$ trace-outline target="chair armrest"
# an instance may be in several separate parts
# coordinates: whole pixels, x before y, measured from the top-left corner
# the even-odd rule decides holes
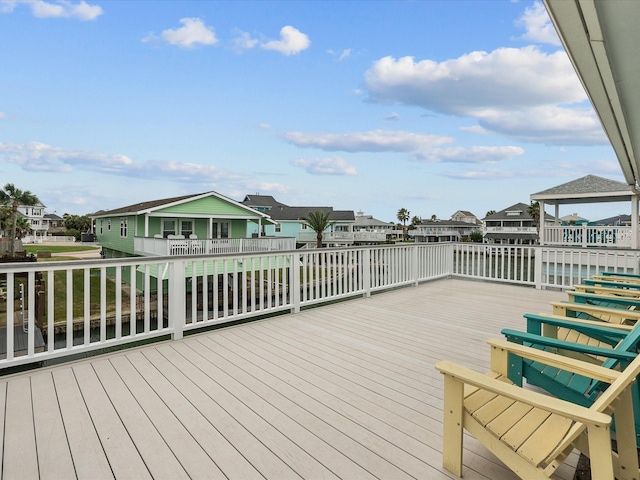
[[[530,323],[536,323],[549,325],[566,328],[590,335],[594,336],[611,338],[619,340],[625,338],[630,329],[620,329],[613,328],[604,322],[594,321],[574,321],[566,317],[551,317],[533,314],[525,314],[524,316],[527,320],[527,332],[537,334],[539,331],[533,331],[530,327]]]
[[[500,332],[512,342],[520,344],[524,342],[530,343],[536,345],[546,346],[591,355],[602,356],[619,360],[624,360],[630,362],[636,358],[636,354],[629,352],[587,345],[565,341],[539,335],[508,329],[504,329]]]
[[[598,320],[583,319],[551,314],[541,313],[536,316],[547,319],[551,319],[565,321],[569,324],[582,325],[587,325],[600,327],[615,331],[623,332],[624,335],[633,329],[635,325],[620,324],[605,322]],[[567,325],[567,328],[572,328],[571,326]]]
[[[446,361],[440,361],[434,366],[438,371],[466,384],[504,396],[514,400],[588,425],[601,426],[608,426],[611,422],[611,417],[603,413],[527,389],[495,379],[462,366]]]
[[[530,347],[500,339],[491,339],[487,342],[494,348],[498,348],[523,358],[538,362],[570,372],[607,383],[611,383],[617,379],[621,372],[572,358],[547,352],[542,350]],[[616,352],[626,360],[630,361],[636,358],[636,355],[625,352]],[[572,345],[576,345],[568,342],[560,342]],[[594,347],[585,347],[588,348],[596,348]]]

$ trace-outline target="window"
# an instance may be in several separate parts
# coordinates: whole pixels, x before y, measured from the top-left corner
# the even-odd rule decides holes
[[[189,238],[189,236],[193,234],[193,221],[189,220],[181,220],[180,223],[180,232],[185,238]]]
[[[276,233],[280,233],[281,231],[281,224],[276,224],[274,228],[274,230]]]
[[[309,228],[308,225],[309,224],[304,223],[301,225],[301,229],[303,230],[307,230]]]
[[[100,223],[99,231],[102,236],[103,232],[103,221],[101,218]]]
[[[127,237],[128,229],[128,219],[125,217],[121,217],[120,220],[120,237],[125,238]]]
[[[111,229],[111,219],[108,219],[107,224],[107,230],[110,231]]]
[[[169,234],[170,235],[175,235],[176,233],[176,221],[172,219],[163,219],[162,222],[162,234],[164,238],[167,238]]]

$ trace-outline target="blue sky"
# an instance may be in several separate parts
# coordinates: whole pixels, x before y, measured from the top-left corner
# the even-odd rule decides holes
[[[289,205],[324,205],[371,214],[384,221],[395,221],[398,209],[407,208],[412,216],[448,218],[458,210],[469,210],[482,219],[488,210],[500,210],[518,202],[529,203],[529,195],[591,173],[623,182],[620,167],[541,3],[528,1],[208,1],[0,0],[0,181],[37,194],[49,212],[83,214],[154,199],[213,190],[238,201],[251,192],[270,195]],[[629,212],[628,204],[563,206],[560,215],[576,212],[590,220]]]

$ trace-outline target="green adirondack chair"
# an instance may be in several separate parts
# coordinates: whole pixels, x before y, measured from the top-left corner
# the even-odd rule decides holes
[[[526,314],[528,333],[509,329],[502,330],[503,335],[511,342],[539,349],[551,353],[558,353],[610,369],[623,370],[637,357],[640,341],[640,323],[629,330],[596,324],[598,322],[576,322],[569,319],[562,319],[531,314]],[[557,397],[587,407],[591,405],[607,385],[599,381],[530,360],[514,360],[510,362],[509,379],[517,385],[522,385],[524,378],[528,384],[540,387]],[[544,331],[548,335],[551,329],[570,330],[590,339],[588,343],[577,343],[541,335]],[[638,444],[640,448],[640,392],[636,383],[632,388],[633,405]]]

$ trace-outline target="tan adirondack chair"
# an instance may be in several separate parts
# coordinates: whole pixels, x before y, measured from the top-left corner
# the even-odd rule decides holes
[[[588,285],[577,284],[573,286],[574,290],[577,292],[585,293],[589,293],[606,296],[617,296],[629,298],[634,299],[640,299],[640,290],[636,289],[613,288],[604,286]]]
[[[486,375],[446,361],[439,362],[436,367],[444,376],[443,467],[456,475],[462,476],[463,429],[466,430],[523,479],[530,480],[551,478],[555,471],[575,448],[591,458],[592,478],[600,480],[639,479],[639,474],[631,392],[631,387],[640,371],[640,355],[622,372],[500,340],[491,340],[491,371]],[[611,384],[589,408],[516,386],[507,379],[509,355],[515,355],[603,381]],[[617,454],[612,450],[610,428],[614,412],[616,420]]]
[[[575,303],[571,302],[555,302],[550,302],[554,315],[565,316],[577,316],[584,319],[592,319],[612,323],[632,325],[636,323],[640,318],[640,310],[630,310],[604,307],[596,305]]]

